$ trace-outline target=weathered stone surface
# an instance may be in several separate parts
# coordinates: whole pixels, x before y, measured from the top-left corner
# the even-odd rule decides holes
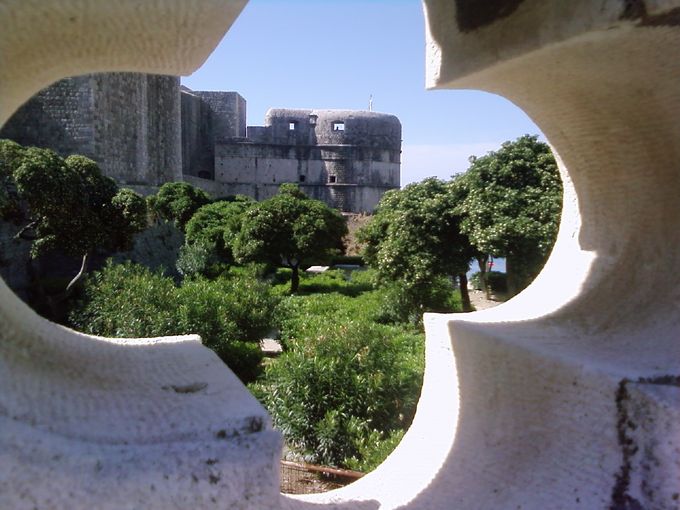
[[[504,95],[524,109],[539,124],[557,152],[565,182],[565,207],[558,241],[543,273],[524,293],[500,307],[462,317],[427,316],[427,364],[423,392],[414,423],[395,452],[378,469],[344,490],[298,499],[276,496],[277,440],[264,413],[215,357],[191,338],[125,342],[83,336],[38,319],[0,282],[0,506],[10,508],[163,508],[324,509],[567,509],[678,508],[678,379],[680,372],[678,256],[674,248],[680,244],[680,150],[679,28],[672,23],[644,24],[644,14],[627,14],[627,1],[524,0],[515,10],[469,32],[460,32],[454,1],[427,0],[429,84],[441,87],[477,88]],[[39,88],[62,76],[105,69],[180,73],[196,66],[243,3],[176,0],[142,5],[131,0],[109,3],[68,0],[41,3],[5,0],[0,5],[16,21],[0,33],[0,49],[6,61],[0,69],[0,122]],[[644,1],[645,12],[659,20],[673,20],[680,0]],[[74,22],[79,30],[63,30]],[[228,433],[241,430],[240,440]]]
[[[206,190],[215,197],[242,194],[261,200],[275,195],[282,182],[297,182],[307,194],[345,212],[372,212],[387,189],[398,189],[400,177],[401,125],[396,116],[363,111],[273,109],[268,112],[264,126],[246,126],[246,100],[235,92],[196,92],[180,86],[178,77],[131,73],[101,73],[64,79],[43,90],[20,108],[0,131],[0,138],[9,138],[21,144],[50,148],[63,155],[83,154],[97,161],[105,175],[114,178],[119,185],[129,187],[145,195],[156,192],[159,186],[167,182],[186,180]]]
[[[20,239],[15,239],[16,234],[20,231],[21,227],[10,222],[0,221],[0,277],[25,301],[28,297],[28,290],[30,282],[28,272],[26,265],[30,255],[31,242]]]
[[[104,73],[64,79],[41,91],[18,110],[0,131],[0,138],[9,138],[23,145],[48,147],[65,157],[71,154],[82,154],[97,161],[105,175],[114,178],[119,185],[136,188],[143,192],[154,189],[166,182],[182,179],[179,77],[134,73]]]
[[[367,111],[270,109],[267,113],[264,126],[248,126],[247,138],[226,140],[215,146],[215,180],[223,195],[244,194],[260,200],[276,195],[281,182],[296,182],[306,194],[344,212],[372,212],[386,191],[400,187],[401,124],[396,116]]]

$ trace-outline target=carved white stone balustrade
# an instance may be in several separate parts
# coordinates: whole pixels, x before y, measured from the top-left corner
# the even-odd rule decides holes
[[[427,316],[427,364],[422,396],[414,423],[395,452],[377,470],[348,487],[322,495],[293,498],[278,495],[277,465],[280,440],[264,411],[220,362],[193,337],[127,342],[84,336],[39,319],[0,282],[0,508],[77,508],[410,509],[596,509],[679,508],[680,499],[680,201],[680,0],[486,0],[426,0],[428,84],[438,88],[474,88],[502,95],[526,111],[541,128],[558,155],[565,186],[564,212],[558,240],[545,270],[527,290],[501,307],[464,316]],[[104,70],[130,70],[184,74],[199,66],[245,4],[238,0],[167,0],[163,2],[72,0],[0,0],[0,57],[0,123],[41,87],[65,76]]]

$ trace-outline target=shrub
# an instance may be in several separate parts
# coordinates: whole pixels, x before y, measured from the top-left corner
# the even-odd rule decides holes
[[[377,321],[383,323],[406,323],[421,326],[423,314],[427,312],[447,313],[463,311],[460,292],[453,287],[453,283],[445,276],[435,278],[427,284],[421,285],[409,285],[398,281],[387,283],[381,288],[382,300],[382,305],[376,317]]]
[[[493,292],[501,292],[503,293],[508,291],[508,286],[507,275],[508,274],[496,271],[492,271],[487,274],[487,280],[492,291]]]
[[[374,289],[375,285],[373,276],[375,272],[367,270],[352,270],[333,269],[317,274],[301,273],[298,291],[298,295],[306,295],[322,293],[338,293],[349,296],[356,296]],[[287,268],[279,268],[273,276],[272,281],[276,289],[276,293],[283,296],[290,293],[290,288],[286,284],[290,279],[291,270]]]
[[[85,297],[70,314],[71,324],[78,329],[93,334],[117,337],[147,337],[195,333],[201,335],[204,343],[218,354],[243,381],[252,380],[256,375],[261,356],[257,342],[271,327],[277,300],[265,285],[253,279],[243,277],[223,278],[213,281],[198,279],[186,281],[180,288],[176,287],[171,279],[140,266],[129,263],[116,265],[110,263],[101,271],[93,274],[85,285]]]
[[[338,293],[323,293],[306,296],[296,295],[286,297],[280,302],[276,312],[278,324],[280,328],[280,341],[285,347],[290,339],[300,341],[308,337],[314,337],[320,331],[330,327],[339,327],[344,324],[354,321],[373,322],[380,308],[381,296],[379,292],[371,291],[354,298]]]
[[[359,255],[338,255],[332,258],[332,265],[339,265],[337,264],[346,265],[353,265],[364,266],[365,264],[363,257]]]
[[[255,202],[250,198],[242,196],[236,196],[230,201],[219,201],[200,207],[193,215],[186,225],[186,244],[199,244],[212,247],[215,257],[226,263],[230,264],[234,262],[231,248],[234,239],[240,230],[242,214]]]
[[[365,473],[373,470],[378,467],[397,446],[406,432],[402,429],[393,430],[386,434],[376,431],[372,431],[367,435],[362,436],[359,441],[354,443],[359,455],[348,458],[345,462],[347,468]]]
[[[359,465],[370,456],[371,445],[379,445],[396,431],[406,428],[412,419],[418,398],[423,366],[423,341],[421,335],[405,332],[399,328],[372,323],[355,310],[338,308],[338,302],[356,302],[359,307],[363,299],[330,294],[305,297],[293,296],[285,304],[294,311],[282,325],[288,350],[277,360],[265,368],[265,377],[252,388],[269,410],[277,427],[282,431],[290,446],[310,461],[339,466]],[[377,454],[372,463],[379,463],[385,456]],[[323,312],[335,308],[335,317]],[[310,319],[302,322],[302,313]]]
[[[175,302],[176,290],[172,280],[141,266],[129,263],[121,264],[108,263],[105,268],[89,276],[84,287],[84,299],[80,301],[70,315],[69,319],[73,327],[87,333],[113,337],[147,337],[168,335],[176,333],[174,311],[168,304]]]
[[[186,244],[180,247],[179,254],[176,264],[177,271],[184,277],[207,276],[215,276],[214,267],[218,261],[215,255],[215,245],[206,241],[200,241],[192,244]]]
[[[206,204],[210,203],[210,198],[204,191],[185,182],[170,182],[162,185],[157,194],[147,197],[147,205],[150,211],[162,220],[174,221],[183,231],[187,223],[198,209]]]

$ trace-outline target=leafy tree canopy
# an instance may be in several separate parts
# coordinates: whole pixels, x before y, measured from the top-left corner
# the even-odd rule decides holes
[[[146,209],[144,199],[130,190],[119,190],[113,180],[103,175],[95,162],[83,156],[70,156],[64,160],[51,150],[30,147],[24,150],[19,163],[12,175],[19,198],[25,202],[31,222],[28,226],[33,233],[32,256],[36,257],[56,248],[73,255],[82,256],[98,247],[110,249],[127,249],[132,240],[132,235],[145,227]]]
[[[191,218],[186,225],[186,244],[201,244],[205,246],[215,246],[215,253],[220,260],[226,263],[233,263],[232,245],[241,227],[241,219],[245,211],[256,203],[253,199],[243,196],[238,196],[230,201],[222,200],[202,206]]]
[[[320,201],[308,198],[296,185],[283,184],[277,195],[254,205],[243,216],[241,229],[235,241],[234,252],[236,259],[240,262],[265,262],[284,265],[292,269],[291,291],[296,293],[299,281],[299,267],[310,263],[319,262],[328,258],[332,251],[342,246],[342,238],[347,232],[346,222],[340,213]]]
[[[459,206],[459,210],[464,216],[460,226],[479,251],[496,256],[507,257],[508,273],[517,279],[517,290],[526,285],[540,270],[556,238],[562,201],[562,186],[555,160],[548,145],[539,141],[536,136],[525,135],[512,142],[505,142],[500,149],[481,157],[470,157],[471,168],[461,178],[466,196]]]
[[[185,182],[172,182],[162,185],[157,194],[148,198],[148,203],[151,210],[161,219],[175,222],[182,230],[194,214],[199,208],[211,202],[210,197],[204,191]]]
[[[359,233],[360,240],[365,243],[364,259],[387,281],[400,282],[408,292],[413,292],[418,303],[423,304],[427,301],[427,293],[435,279],[444,276],[465,275],[475,251],[466,235],[460,232],[461,217],[457,208],[461,195],[461,190],[457,180],[447,183],[435,178],[429,178],[419,183],[411,184],[400,190],[390,191],[384,195],[372,219]]]
[[[19,220],[21,216],[21,207],[14,180],[13,175],[14,170],[19,166],[24,153],[24,148],[16,142],[6,139],[0,139],[0,217],[4,219],[12,219]]]
[[[129,249],[133,239],[133,235],[146,227],[146,204],[143,198],[132,190],[119,189],[113,180],[103,175],[95,162],[83,156],[73,155],[63,159],[51,150],[32,147],[26,148],[7,140],[1,140],[0,145],[0,177],[1,181],[0,210],[3,219],[26,223],[15,236],[31,240],[31,257],[36,258],[56,249],[74,256],[82,257],[82,268],[69,284],[64,293],[47,304],[54,309],[50,312],[55,319],[55,303],[66,298],[74,284],[81,279],[87,270],[89,255],[96,249],[120,250]]]

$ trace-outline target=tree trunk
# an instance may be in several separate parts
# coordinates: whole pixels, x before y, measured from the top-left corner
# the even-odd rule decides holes
[[[518,277],[515,266],[515,258],[512,254],[508,254],[506,258],[506,278],[507,284],[508,298],[515,296],[519,292],[520,288],[520,284],[518,280]]]
[[[463,309],[464,312],[469,312],[473,311],[470,299],[468,288],[468,281],[467,277],[465,273],[459,273],[458,277]]]
[[[480,270],[480,279],[482,286],[482,288],[488,301],[491,299],[491,290],[488,283],[488,276],[487,265],[489,258],[489,254],[484,254],[476,257]]]
[[[299,265],[292,265],[291,267],[292,271],[291,280],[291,293],[296,293],[298,290],[300,278],[299,277]]]
[[[86,273],[89,259],[89,252],[86,252],[83,256],[80,270],[79,271],[74,278],[70,281],[65,290],[65,298],[71,295],[71,290],[83,277]]]

